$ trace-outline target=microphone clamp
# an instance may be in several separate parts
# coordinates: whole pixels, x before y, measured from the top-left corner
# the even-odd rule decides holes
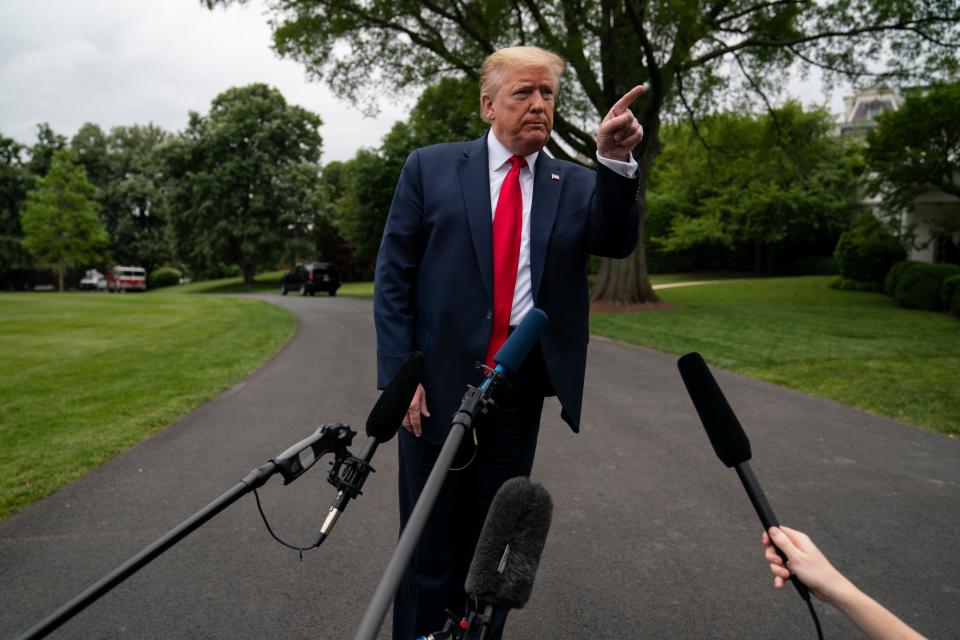
[[[328,482],[349,499],[354,499],[362,494],[362,488],[369,474],[376,471],[367,461],[349,454],[335,459],[328,476]]]
[[[328,453],[333,453],[338,463],[349,454],[348,447],[357,433],[347,425],[339,423],[321,425],[314,434],[292,446],[282,453],[272,459],[283,479],[283,485],[291,483],[310,468],[315,462]]]

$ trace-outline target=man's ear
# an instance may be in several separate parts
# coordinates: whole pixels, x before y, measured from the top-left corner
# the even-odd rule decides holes
[[[494,116],[493,101],[491,97],[486,95],[481,95],[481,105],[482,111],[484,118],[488,123],[494,121]]]

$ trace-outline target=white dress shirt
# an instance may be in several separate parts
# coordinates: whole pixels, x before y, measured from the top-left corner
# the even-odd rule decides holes
[[[517,326],[534,304],[532,293],[532,282],[530,266],[530,215],[533,196],[534,172],[539,152],[525,156],[526,166],[519,171],[519,177],[522,200],[522,218],[520,250],[516,283],[509,326]],[[502,184],[510,168],[509,159],[514,155],[496,137],[491,129],[487,138],[491,211],[492,217],[496,215],[496,208]],[[597,154],[597,161],[615,172],[628,178],[635,177],[639,166],[631,154],[629,163],[602,157]]]

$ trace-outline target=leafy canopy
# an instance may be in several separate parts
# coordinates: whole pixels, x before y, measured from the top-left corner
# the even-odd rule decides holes
[[[98,260],[107,244],[108,236],[97,215],[97,208],[93,198],[94,188],[87,178],[84,168],[78,164],[76,157],[69,149],[53,152],[47,175],[37,180],[35,188],[29,192],[21,217],[24,247],[42,261],[56,266],[58,270],[60,291],[64,290],[64,268],[72,266],[82,266],[85,262]]]
[[[757,247],[804,239],[820,232],[845,228],[852,206],[857,200],[857,176],[860,162],[857,150],[830,136],[831,120],[825,111],[804,112],[797,103],[791,102],[767,115],[755,116],[725,113],[713,115],[695,125],[688,123],[664,129],[664,151],[651,177],[650,214],[652,218],[670,217],[669,230],[663,236],[653,239],[654,245],[665,252],[680,252],[719,247],[732,251],[744,245]]]
[[[228,89],[215,98],[207,115],[191,113],[188,127],[179,138],[164,148],[165,165],[171,178],[169,192],[171,225],[181,256],[193,268],[202,271],[224,263],[237,265],[249,285],[257,268],[272,266],[281,258],[286,241],[300,234],[323,207],[318,177],[322,141],[319,131],[321,117],[301,107],[288,104],[280,92],[263,84],[253,84],[245,87]]]
[[[885,206],[898,213],[913,206],[914,199],[930,190],[937,189],[960,199],[960,83],[932,87],[927,95],[908,97],[900,110],[884,112],[877,119],[878,125],[868,133],[866,159],[873,176],[870,181],[870,187],[881,196]]]

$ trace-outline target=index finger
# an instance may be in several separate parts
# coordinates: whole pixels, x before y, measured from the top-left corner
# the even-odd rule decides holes
[[[617,101],[612,108],[618,115],[624,111],[644,92],[644,85],[637,85]]]

